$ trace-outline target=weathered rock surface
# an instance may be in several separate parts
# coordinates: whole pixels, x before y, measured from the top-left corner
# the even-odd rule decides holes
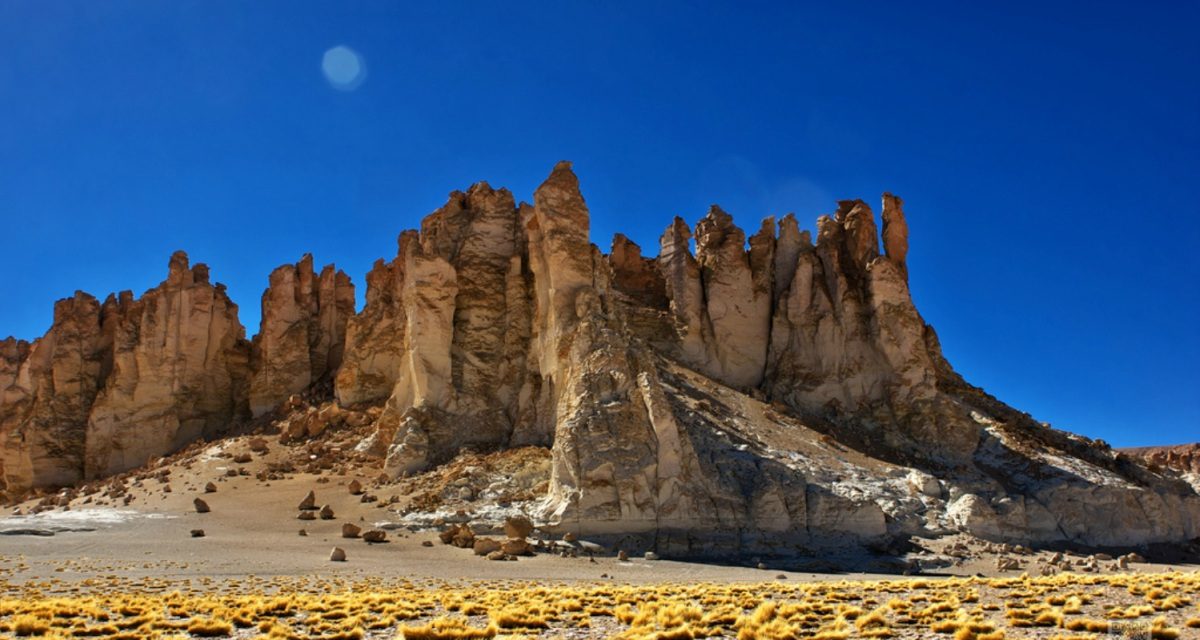
[[[354,288],[348,276],[331,265],[324,267],[318,276],[314,271],[312,255],[305,255],[298,264],[281,266],[271,273],[268,288],[263,295],[260,331],[253,341],[253,374],[250,381],[249,398],[251,413],[256,416],[271,410],[294,394],[304,391],[313,383],[333,377],[342,362],[347,322],[355,315],[355,299]]]
[[[6,340],[0,358],[0,468],[3,488],[12,494],[35,486],[61,486],[138,467],[152,457],[170,453],[202,436],[215,436],[245,412],[249,349],[233,303],[226,297],[223,285],[210,285],[206,265],[189,266],[187,256],[179,251],[171,258],[168,279],[136,300],[130,291],[108,297],[102,305],[82,291],[57,303],[52,328],[32,345]]]
[[[484,183],[451,194],[447,203],[399,238],[396,258],[377,262],[367,276],[366,305],[355,315],[350,280],[329,266],[316,277],[310,257],[275,271],[263,299],[263,324],[251,352],[224,291],[207,283],[207,270],[176,255],[167,281],[138,300],[127,294],[100,304],[85,294],[60,302],[51,331],[32,345],[10,339],[0,343],[0,472],[8,489],[67,484],[135,465],[248,416],[280,407],[281,442],[298,443],[339,425],[375,426],[353,455],[377,455],[389,477],[420,472],[464,452],[534,444],[552,448],[546,494],[528,508],[532,521],[509,521],[508,542],[477,538],[466,523],[442,533],[444,543],[504,557],[526,550],[517,542],[536,527],[566,540],[601,539],[661,555],[793,553],[825,547],[962,531],[991,540],[1119,546],[1185,540],[1200,536],[1200,489],[1172,470],[1195,471],[1194,455],[1148,453],[1153,469],[1094,441],[1044,426],[965,382],[944,359],[936,334],[914,308],[908,284],[909,230],[901,199],[885,193],[881,219],[861,200],[843,201],[809,233],[791,215],[766,219],[750,237],[716,205],[693,227],[677,217],[661,236],[657,258],[644,257],[634,241],[617,234],[607,257],[590,241],[588,208],[569,163],[558,163],[528,205]],[[298,397],[332,379],[335,399]],[[301,509],[317,506],[311,493]]]
[[[237,308],[227,296],[223,285],[210,284],[208,267],[200,263],[191,268],[185,253],[177,251],[171,258],[168,279],[136,301],[130,295],[110,296],[103,308],[105,334],[112,336],[112,368],[90,413],[87,430],[84,472],[87,477],[100,477],[140,466],[152,457],[168,454],[199,438],[217,436],[245,414],[250,351],[237,315]]]
[[[102,384],[106,369],[111,367],[111,333],[101,329],[101,306],[95,297],[77,291],[72,298],[60,300],[55,304],[53,325],[47,334],[31,345],[11,340],[6,341],[0,367],[0,400],[0,468],[3,472],[3,486],[11,490],[37,486],[71,485],[84,477],[85,444],[90,411]]]
[[[1141,459],[1152,465],[1185,473],[1200,474],[1200,442],[1182,445],[1123,449],[1122,452]]]

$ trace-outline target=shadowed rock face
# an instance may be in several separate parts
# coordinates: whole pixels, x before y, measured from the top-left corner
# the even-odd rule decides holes
[[[315,277],[310,257],[275,270],[263,299],[263,322],[251,355],[231,302],[207,281],[207,270],[176,255],[167,281],[138,300],[127,294],[100,305],[84,294],[60,303],[53,329],[33,346],[10,339],[0,344],[0,469],[9,489],[67,483],[132,466],[278,404],[329,379],[339,404],[380,406],[373,433],[359,449],[379,456],[394,477],[442,464],[464,448],[491,449],[531,444],[552,447],[552,475],[538,515],[544,525],[585,535],[642,535],[661,551],[680,554],[772,552],[962,531],[997,540],[1117,545],[1188,539],[1200,535],[1200,499],[1192,486],[1117,455],[1100,443],[1045,427],[961,380],[943,356],[936,336],[912,304],[908,283],[908,228],[901,199],[884,194],[881,228],[868,203],[840,201],[835,212],[817,219],[815,240],[791,215],[766,219],[750,237],[716,205],[692,227],[679,217],[662,234],[656,259],[619,234],[606,257],[590,242],[588,208],[569,163],[558,163],[528,205],[484,183],[456,192],[416,230],[401,233],[395,259],[376,262],[367,277],[366,305],[355,315],[350,280],[329,266]]]

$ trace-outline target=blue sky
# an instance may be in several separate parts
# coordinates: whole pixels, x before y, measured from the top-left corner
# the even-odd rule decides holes
[[[1200,440],[1200,222],[1196,192],[1200,184],[1200,2],[1092,3],[1081,13],[1073,3],[561,3],[458,3],[437,9],[406,2],[82,2],[6,0],[0,7],[0,334],[32,339],[49,328],[53,301],[80,288],[99,296],[121,289],[145,290],[164,278],[169,252],[182,247],[227,285],[251,334],[257,329],[259,300],[270,269],[312,251],[318,263],[337,262],[359,285],[373,260],[395,255],[397,234],[443,203],[448,192],[484,179],[526,200],[558,159],[573,159],[593,215],[593,240],[607,250],[613,232],[623,231],[654,255],[658,236],[675,214],[694,222],[715,201],[750,228],[766,215],[795,211],[808,228],[839,199],[860,197],[875,205],[885,189],[904,196],[912,232],[909,262],[917,307],[938,330],[949,360],[971,381],[1043,421],[1123,445]],[[352,91],[333,87],[321,71],[324,53],[341,45],[360,53],[368,74]]]

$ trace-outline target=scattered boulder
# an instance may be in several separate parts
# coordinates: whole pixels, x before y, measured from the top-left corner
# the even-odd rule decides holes
[[[361,483],[356,479],[355,479],[350,482],[348,486],[348,490],[351,495],[359,495],[363,493],[363,488]]]
[[[315,520],[317,515],[312,511],[302,511],[298,514],[297,519],[308,521]]]
[[[217,491],[217,487],[214,483],[210,481],[211,482],[207,482],[204,488],[205,493],[214,493]]]
[[[322,506],[319,512],[319,517],[324,520],[331,520],[335,518],[334,511],[330,505],[327,504]]]
[[[193,502],[196,513],[209,513],[211,509],[207,502],[197,496]]]
[[[363,540],[369,543],[381,543],[386,542],[387,535],[385,530],[377,529],[373,529],[365,532],[362,535]]]
[[[473,546],[473,551],[476,556],[485,556],[493,552],[501,549],[501,542],[492,538],[480,537],[475,539]]]
[[[314,491],[310,490],[301,502],[298,507],[299,510],[312,510],[316,509],[316,499]]]
[[[501,550],[507,555],[515,556],[526,555],[533,555],[532,547],[526,539],[522,538],[515,538],[506,540],[502,543]]]
[[[330,561],[341,562],[345,562],[347,559],[346,553],[343,548],[338,547],[334,547],[331,552],[330,557]]]
[[[239,464],[243,464],[250,463],[253,459],[250,453],[240,453],[233,458],[233,462]]]
[[[474,544],[475,535],[472,529],[466,523],[451,525],[451,526],[439,534],[439,539],[445,544],[449,544],[461,548],[472,548]]]
[[[528,517],[522,516],[513,516],[506,518],[504,525],[504,530],[507,537],[511,539],[522,539],[526,538],[534,532],[534,525]]]
[[[354,524],[347,522],[342,525],[342,538],[358,538],[362,529]]]
[[[1021,567],[1020,563],[1017,559],[1013,558],[998,557],[995,562],[995,566],[998,571],[1012,571],[1019,570]]]
[[[205,531],[202,529],[192,529],[190,532],[191,537],[196,538],[206,537]]]

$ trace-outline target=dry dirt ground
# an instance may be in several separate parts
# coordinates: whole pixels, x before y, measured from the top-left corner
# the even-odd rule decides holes
[[[68,494],[44,496],[10,508],[0,522],[0,602],[0,637],[269,637],[380,638],[553,637],[928,638],[1089,638],[1101,633],[1145,632],[1147,637],[1200,638],[1200,577],[1195,566],[1133,562],[1118,570],[1114,559],[1013,549],[965,539],[924,542],[913,557],[931,559],[929,575],[913,577],[790,570],[802,565],[735,566],[647,559],[635,548],[624,562],[609,548],[592,558],[543,552],[509,561],[491,561],[437,539],[443,521],[501,522],[504,516],[522,512],[542,490],[548,471],[548,452],[534,449],[462,457],[434,472],[399,482],[382,482],[369,463],[350,454],[356,435],[293,445],[247,436],[197,446],[139,471]],[[333,519],[298,520],[298,505],[309,490],[333,511]],[[346,522],[368,530],[388,525],[386,543],[341,537]],[[334,546],[345,549],[346,562],[329,560]],[[997,559],[1015,561],[1016,569],[998,570]],[[198,514],[193,500],[204,499],[211,511]]]

